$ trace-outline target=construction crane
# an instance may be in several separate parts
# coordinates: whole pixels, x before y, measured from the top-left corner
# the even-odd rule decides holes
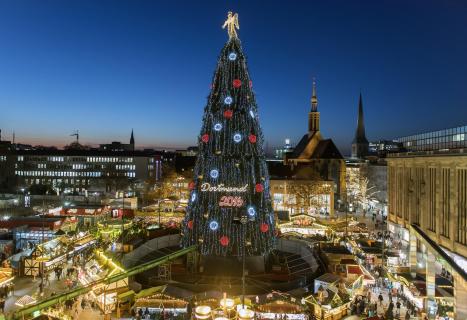
[[[69,136],[76,136],[76,143],[79,143],[79,131],[77,130],[72,134]]]

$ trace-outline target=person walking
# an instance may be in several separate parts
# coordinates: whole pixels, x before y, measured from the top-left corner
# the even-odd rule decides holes
[[[409,310],[406,310],[405,316],[405,320],[410,320],[411,316],[410,318],[410,314]]]
[[[400,301],[397,301],[396,306],[396,317],[398,318],[400,317],[401,305]]]
[[[1,298],[0,299],[0,310],[3,315],[4,312],[5,302],[5,298],[3,297]]]
[[[383,297],[381,293],[380,293],[378,297],[378,299],[380,302],[381,305],[383,301]]]

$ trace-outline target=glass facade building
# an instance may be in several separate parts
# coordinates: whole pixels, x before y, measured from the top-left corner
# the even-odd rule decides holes
[[[4,153],[0,159],[0,181],[6,177],[9,183],[3,183],[3,189],[9,189],[20,187],[28,188],[34,185],[50,186],[54,192],[77,193],[85,193],[91,191],[103,191],[110,192],[116,190],[120,186],[131,180],[146,181],[147,179],[160,180],[162,172],[162,163],[164,156],[162,152],[154,151],[117,151],[85,150],[55,150],[40,149],[36,150],[13,150]],[[7,161],[2,161],[4,156]]]
[[[461,126],[457,127],[430,132],[418,134],[397,138],[395,141],[402,143],[402,146],[408,151],[431,151],[451,149],[467,148],[467,126]]]

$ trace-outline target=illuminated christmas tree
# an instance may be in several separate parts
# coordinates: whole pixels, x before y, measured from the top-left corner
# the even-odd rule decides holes
[[[194,179],[189,185],[191,192],[183,227],[183,247],[198,244],[202,255],[231,256],[240,256],[245,248],[245,255],[263,255],[271,251],[274,245],[274,218],[269,191],[269,176],[263,148],[263,138],[257,112],[257,106],[252,88],[252,82],[248,73],[245,56],[235,30],[238,26],[238,17],[229,13],[229,17],[224,26],[228,28],[229,40],[222,49],[214,76],[211,90],[204,112],[202,128],[199,138],[199,151],[194,170]]]

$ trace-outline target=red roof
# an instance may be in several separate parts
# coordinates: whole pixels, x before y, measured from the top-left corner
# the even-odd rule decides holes
[[[357,264],[355,260],[353,259],[341,259],[340,264],[349,265],[355,265]]]
[[[347,265],[347,273],[350,274],[363,274],[363,272],[359,266],[357,265]]]

